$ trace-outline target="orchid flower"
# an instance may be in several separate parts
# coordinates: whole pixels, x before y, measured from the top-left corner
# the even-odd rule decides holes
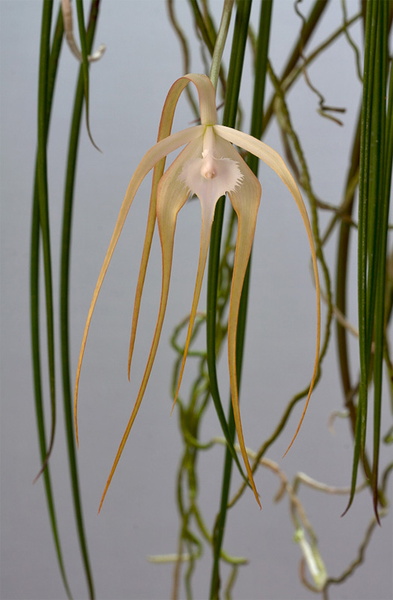
[[[189,74],[180,78],[172,85],[163,107],[157,142],[143,157],[130,180],[96,285],[88,314],[82,341],[76,377],[74,408],[76,438],[78,443],[78,390],[83,357],[92,316],[101,287],[130,208],[139,187],[150,170],[154,169],[145,239],[135,296],[128,361],[128,373],[129,377],[137,329],[140,305],[155,224],[158,224],[162,255],[162,283],[160,305],[153,340],[139,391],[132,412],[121,441],[101,499],[100,510],[145,393],[157,351],[166,310],[171,275],[175,230],[178,213],[192,195],[196,195],[200,201],[202,218],[198,266],[187,334],[174,402],[179,392],[197,311],[209,247],[211,230],[216,204],[220,197],[227,194],[237,215],[238,223],[228,321],[228,362],[231,398],[237,435],[248,478],[258,504],[261,505],[246,451],[239,406],[236,366],[236,336],[240,301],[244,279],[252,247],[261,195],[260,183],[233,145],[234,144],[255,155],[275,171],[290,191],[300,212],[307,234],[311,251],[317,298],[317,326],[315,363],[307,400],[294,439],[300,428],[316,378],[319,356],[320,334],[319,282],[316,256],[311,229],[305,206],[295,181],[280,156],[272,148],[248,134],[217,124],[215,90],[209,78],[199,74]],[[199,98],[201,124],[172,134],[171,130],[175,111],[180,95],[190,81],[196,86]],[[166,171],[165,162],[168,154],[185,146]]]

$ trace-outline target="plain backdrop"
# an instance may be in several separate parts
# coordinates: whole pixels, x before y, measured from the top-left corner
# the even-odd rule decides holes
[[[131,385],[126,376],[127,349],[132,305],[147,212],[149,185],[147,180],[140,189],[107,277],[92,324],[80,387],[80,436],[79,465],[85,519],[97,595],[100,600],[162,600],[171,596],[172,566],[151,564],[147,556],[176,552],[179,527],[175,497],[175,477],[181,450],[176,411],[171,418],[170,380],[174,354],[168,342],[172,329],[190,310],[198,247],[200,216],[198,201],[190,202],[179,217],[172,286],[161,344],[147,393],[100,516],[96,513],[102,489],[130,412],[149,347],[157,310],[161,267],[158,241],[154,242],[143,302]],[[0,0],[1,86],[1,600],[60,600],[66,597],[59,575],[41,481],[31,484],[40,466],[32,390],[29,320],[29,238],[36,137],[36,106],[41,7],[39,0]],[[70,306],[72,364],[75,368],[84,321],[95,283],[129,178],[144,153],[155,141],[161,106],[171,83],[183,73],[180,46],[169,24],[165,0],[103,0],[95,46],[104,42],[108,48],[102,60],[91,67],[91,128],[102,153],[95,151],[82,127],[75,197]],[[288,400],[309,381],[314,351],[315,304],[307,240],[293,200],[275,174],[262,166],[260,172],[263,194],[256,236],[242,393],[242,413],[247,446],[256,449],[273,430]],[[272,502],[279,483],[268,471],[259,470],[256,480],[265,507],[259,511],[251,492],[230,512],[224,546],[230,554],[249,557],[249,565],[240,570],[233,597],[242,600],[306,600],[315,596],[298,582],[299,548],[294,542],[287,501]],[[353,51],[342,37],[310,71],[314,83],[322,88],[329,104],[346,108],[343,128],[317,115],[317,99],[302,81],[290,94],[292,120],[302,139],[317,194],[335,205],[341,197],[350,141],[359,103],[360,85],[355,76]],[[281,439],[268,453],[291,478],[300,471],[336,487],[349,485],[352,451],[347,421],[336,420],[334,434],[327,427],[329,416],[343,407],[333,336],[321,383],[315,392],[300,436],[285,460],[281,458],[301,412],[299,406]],[[339,575],[355,557],[372,513],[370,495],[363,491],[345,518],[340,518],[347,497],[331,497],[304,488],[300,495],[318,538],[329,575]],[[78,65],[64,45],[56,90],[49,145],[50,210],[55,283],[57,287],[63,184],[70,115]],[[388,600],[392,594],[392,520],[389,516],[374,533],[363,566],[341,586],[331,589],[331,600]],[[88,598],[73,521],[61,404],[51,465],[65,562],[75,599]],[[276,71],[280,70],[301,25],[290,0],[275,0],[270,55]],[[218,509],[223,452],[220,447],[200,456],[200,502],[207,524],[211,527]],[[204,68],[187,1],[174,2],[179,21],[191,40],[193,72],[202,72]],[[195,599],[208,598],[211,556],[208,549],[195,570]],[[342,22],[341,1],[333,0],[312,44],[312,48]],[[241,95],[245,113],[243,128],[248,131],[251,84],[250,61],[245,66]],[[214,410],[209,409],[200,435],[205,442],[221,432]],[[175,128],[188,127],[193,118],[185,102],[179,106]],[[350,318],[356,323],[355,254],[352,259]],[[281,150],[277,129],[272,125],[264,141]],[[220,383],[225,398],[227,375],[224,359],[220,367]],[[335,265],[335,237],[326,248],[331,267]],[[258,24],[259,2],[254,2],[252,24]],[[214,15],[218,23],[221,2],[213,1]],[[193,373],[190,366],[182,386],[185,391]],[[358,9],[357,1],[347,2],[350,15]],[[300,7],[307,14],[311,3],[306,0]],[[360,41],[359,29],[353,29],[354,38]],[[240,482],[234,473],[233,490]],[[353,350],[354,372],[358,358]]]

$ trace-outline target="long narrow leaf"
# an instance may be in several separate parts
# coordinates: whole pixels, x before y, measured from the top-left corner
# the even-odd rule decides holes
[[[52,16],[52,2],[44,2],[43,7],[41,33],[38,100],[37,129],[37,142],[36,197],[38,202],[44,269],[45,297],[46,311],[46,328],[49,382],[49,387],[51,411],[51,430],[45,459],[40,472],[45,468],[53,447],[56,425],[55,359],[54,326],[52,268],[50,241],[50,231],[48,197],[47,158],[48,118],[48,92],[50,45],[50,35]]]
[[[54,87],[63,34],[63,23],[60,11],[56,26],[50,56],[49,52],[49,44],[52,14],[52,3],[44,1],[42,16],[39,87],[39,139],[36,164],[31,227],[30,274],[30,301],[32,354],[34,389],[35,405],[39,443],[42,463],[46,463],[48,456],[46,440],[45,421],[43,403],[43,391],[41,371],[39,286],[40,280],[40,241],[42,233],[42,223],[46,219],[41,217],[42,210],[47,208],[45,194],[47,194],[46,163],[46,148]],[[59,568],[67,596],[72,597],[65,570],[58,528],[50,472],[47,464],[43,476],[49,518],[53,536]],[[50,368],[50,383],[52,410],[51,440],[54,438],[55,422],[52,415],[55,409],[54,386],[54,359],[53,316],[51,282],[51,274],[50,270],[45,279],[50,285],[46,292],[48,313],[47,320],[47,336],[51,343],[48,347]],[[44,245],[45,254],[50,256],[48,233],[48,219]],[[45,197],[40,201],[40,194],[43,189]],[[46,272],[51,261],[44,263]]]
[[[381,2],[367,2],[366,7],[366,25],[363,98],[361,120],[358,234],[358,296],[360,380],[350,498],[346,511],[353,501],[356,485],[359,460],[365,455],[368,406],[368,388],[371,375],[374,374],[374,454],[372,472],[368,474],[373,487],[374,509],[378,519],[377,503],[378,495],[378,465],[380,434],[380,417],[382,393],[382,369],[384,337],[386,250],[388,222],[389,192],[385,184],[386,179],[385,144],[387,64],[387,39],[389,15],[389,3]]]
[[[95,597],[94,586],[84,525],[76,455],[72,408],[72,389],[70,367],[69,332],[69,285],[72,218],[74,198],[74,191],[78,150],[83,104],[85,96],[85,80],[84,65],[81,65],[75,96],[73,112],[71,123],[64,197],[60,273],[60,335],[63,395],[66,435],[74,509],[78,536],[90,599]],[[86,39],[86,53],[91,52],[93,41],[98,19],[100,0],[92,0]]]
[[[377,194],[379,208],[378,221],[375,226],[376,250],[377,257],[376,268],[377,272],[375,310],[375,317],[374,336],[375,340],[374,367],[374,414],[373,437],[373,456],[372,479],[374,510],[377,514],[378,508],[378,489],[379,455],[381,435],[381,415],[383,366],[385,342],[385,321],[387,245],[389,218],[390,190],[392,169],[392,157],[387,155],[388,145],[386,139],[386,98],[388,67],[388,15],[389,3],[383,3],[381,7],[378,43],[378,59],[375,64],[378,69],[376,83],[374,87],[376,96],[380,99],[379,109],[376,115],[379,125],[379,147],[377,152],[379,160],[376,166],[378,182]],[[390,85],[390,94],[392,94],[392,85]],[[391,129],[389,135],[393,134]]]

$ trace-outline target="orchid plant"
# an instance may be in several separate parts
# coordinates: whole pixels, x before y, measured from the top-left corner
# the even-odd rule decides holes
[[[79,444],[78,399],[83,360],[96,303],[134,198],[147,175],[153,171],[146,229],[134,300],[128,357],[128,375],[130,379],[144,287],[156,223],[160,240],[162,263],[161,295],[151,346],[136,398],[99,503],[100,511],[146,392],[157,354],[168,303],[178,213],[194,195],[199,199],[201,210],[200,240],[191,310],[173,334],[172,345],[177,354],[172,385],[173,408],[176,402],[184,453],[180,460],[176,486],[180,526],[177,553],[150,557],[154,562],[174,562],[173,599],[179,597],[181,563],[189,563],[183,580],[188,598],[192,598],[191,575],[204,542],[212,548],[210,599],[220,598],[222,577],[220,560],[232,566],[225,597],[230,597],[238,566],[247,560],[231,556],[222,548],[227,513],[250,487],[260,508],[261,503],[254,477],[256,468],[267,468],[278,477],[281,487],[276,499],[287,495],[290,516],[302,557],[300,579],[307,588],[328,598],[328,587],[345,581],[364,560],[364,553],[378,519],[388,513],[386,491],[393,467],[380,459],[380,447],[392,442],[392,430],[381,435],[382,365],[393,382],[393,364],[387,331],[393,315],[392,255],[388,256],[389,209],[393,148],[393,87],[392,62],[388,52],[388,34],[392,21],[391,2],[363,1],[361,11],[348,16],[346,2],[342,1],[342,24],[309,55],[308,44],[323,17],[328,0],[313,0],[308,17],[303,16],[299,0],[294,0],[294,9],[302,24],[281,76],[276,73],[269,49],[273,0],[261,0],[259,30],[254,29],[251,16],[252,0],[223,0],[221,21],[216,32],[208,1],[189,0],[199,40],[212,63],[205,68],[208,75],[191,73],[188,42],[176,18],[175,0],[167,0],[169,18],[182,47],[185,74],[171,85],[162,109],[157,141],[144,155],[129,182],[92,297],[81,342],[74,389],[71,382],[68,304],[73,193],[83,106],[85,110],[87,132],[94,146],[89,120],[89,66],[104,55],[105,45],[92,50],[101,0],[92,0],[86,27],[83,0],[75,1],[79,38],[75,35],[71,0],[61,0],[56,27],[52,33],[53,1],[43,0],[39,74],[37,152],[31,230],[31,326],[34,391],[43,480],[56,553],[66,595],[72,597],[63,557],[49,466],[56,433],[57,391],[55,350],[56,332],[53,303],[48,176],[48,134],[62,39],[80,66],[72,121],[64,198],[61,250],[59,339],[66,436],[77,532],[90,599],[96,598],[84,524],[75,445]],[[262,192],[258,176],[258,161],[262,161],[276,173],[294,200],[302,220],[310,249],[316,304],[315,354],[311,377],[305,388],[289,400],[275,429],[256,451],[246,446],[239,403],[250,262]],[[331,204],[320,199],[314,188],[307,159],[288,108],[288,91],[304,76],[308,89],[319,98],[319,113],[335,124],[342,124],[329,113],[344,111],[327,105],[308,74],[308,66],[339,38],[346,39],[355,53],[361,92],[361,115],[357,124],[342,198]],[[287,451],[299,432],[328,350],[334,323],[337,327],[339,375],[343,389],[343,401],[353,440],[353,467],[350,488],[335,488],[299,472],[291,483],[279,464],[264,456],[269,448],[280,437],[297,402],[305,399],[302,414]],[[348,509],[359,489],[371,488],[375,515],[358,547],[358,556],[338,578],[329,575],[318,545],[317,536],[299,497],[300,483],[323,493],[349,495]],[[198,501],[196,456],[218,443],[226,446],[219,508],[213,528],[206,525]],[[241,131],[240,88],[248,41],[253,53],[254,85],[250,135]],[[348,259],[351,233],[358,235],[358,329],[348,322],[346,303],[350,268]],[[43,262],[49,394],[51,415],[50,435],[46,437],[41,351],[40,263]],[[230,396],[228,418],[224,413],[215,380],[216,358],[226,341]],[[211,397],[224,435],[206,442],[198,437],[199,425]],[[177,132],[172,131],[176,109],[184,91],[197,118],[194,125]],[[286,162],[274,149],[261,141],[268,123],[275,116],[282,136]],[[186,362],[192,355],[200,360],[187,402],[180,393]],[[324,247],[335,230],[338,234],[335,291]],[[232,11],[237,6],[228,76],[223,57]],[[362,23],[365,38],[363,63],[349,32],[355,23]],[[352,373],[348,347],[349,334],[359,341],[359,375]],[[205,271],[209,261],[207,315],[199,316],[198,308]],[[368,395],[373,393],[372,457],[366,442]],[[206,350],[190,352],[200,325],[206,323]],[[231,465],[236,464],[244,481],[230,499]],[[233,208],[222,242],[224,201]],[[319,215],[323,209],[332,218],[322,233]],[[269,104],[265,104],[265,82],[269,77],[273,90]],[[326,320],[321,337],[321,297],[326,302]],[[224,113],[219,124],[220,91],[223,97]],[[357,485],[358,470],[363,472],[364,483]],[[310,218],[300,191],[309,203]],[[185,329],[184,345],[177,341]],[[305,576],[306,563],[312,583]],[[198,103],[190,90],[197,91]]]
[[[309,240],[316,288],[317,316],[316,352],[311,382],[303,413],[293,439],[299,430],[304,417],[317,374],[320,340],[320,289],[316,255],[311,227],[303,200],[295,181],[279,154],[261,141],[243,132],[217,124],[215,88],[207,75],[188,74],[175,81],[168,94],[162,112],[157,143],[143,157],[129,183],[96,285],[86,321],[76,375],[74,402],[75,429],[78,442],[78,393],[82,362],[92,316],[102,284],[133,200],[143,180],[150,171],[154,169],[146,233],[134,304],[128,362],[128,377],[130,373],[142,294],[153,234],[157,221],[162,251],[162,283],[160,305],[153,339],[146,367],[133,409],[122,438],[100,502],[100,510],[145,393],[154,362],[161,334],[167,304],[171,273],[177,214],[193,194],[200,199],[202,221],[198,264],[194,291],[182,361],[174,400],[175,404],[180,387],[194,326],[209,247],[211,230],[216,204],[219,198],[227,194],[238,219],[238,223],[228,322],[228,362],[231,398],[237,435],[247,475],[257,502],[261,506],[246,450],[239,406],[236,364],[236,338],[240,301],[244,279],[253,243],[261,194],[261,184],[236,149],[234,144],[257,157],[274,170],[290,191],[300,212]],[[201,124],[171,135],[172,124],[178,100],[185,87],[190,81],[196,86],[199,99]],[[186,145],[166,171],[165,166],[166,156]]]

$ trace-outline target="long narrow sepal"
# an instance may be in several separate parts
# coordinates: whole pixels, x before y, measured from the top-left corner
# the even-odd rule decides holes
[[[131,366],[135,343],[141,303],[146,273],[156,221],[157,191],[159,182],[164,172],[166,160],[164,156],[154,167],[148,215],[143,249],[135,294],[131,329],[129,347],[127,371],[130,380]],[[174,84],[169,91],[165,100],[161,115],[157,138],[157,143],[171,134],[175,110],[181,92],[188,83],[186,80],[183,85]]]
[[[74,421],[76,440],[78,444],[79,441],[78,428],[78,400],[79,384],[82,364],[89,330],[92,317],[101,288],[104,279],[115,249],[134,197],[147,173],[153,168],[155,164],[163,158],[169,153],[199,136],[202,131],[203,127],[192,127],[172,135],[160,141],[146,153],[133,175],[128,186],[125,197],[121,206],[118,217],[97,281],[89,309],[82,339],[76,374],[74,397]]]
[[[206,75],[200,74],[187,74],[175,81],[169,91],[167,97],[163,112],[163,117],[165,109],[165,121],[172,123],[168,118],[171,114],[173,120],[174,112],[176,108],[178,100],[185,87],[191,82],[196,86],[199,99],[200,115],[200,120],[202,125],[214,125],[217,121],[215,89],[210,80]]]
[[[138,323],[141,303],[145,279],[150,253],[156,220],[157,188],[165,167],[165,157],[154,167],[148,215],[142,255],[135,294],[131,329],[129,346],[127,372],[128,370],[128,378],[130,381],[131,366],[136,337]]]
[[[201,212],[202,220],[200,238],[200,248],[195,285],[186,338],[184,347],[182,360],[179,372],[177,384],[172,406],[173,411],[180,389],[191,340],[197,311],[206,264],[209,249],[211,229],[214,216],[216,201],[209,202],[201,202]]]
[[[221,137],[241,147],[245,150],[255,155],[273,169],[290,191],[296,203],[305,227],[310,249],[313,269],[316,292],[316,346],[313,370],[307,398],[295,432],[285,454],[289,451],[297,436],[303,422],[317,377],[319,365],[320,341],[321,318],[320,301],[320,286],[316,252],[310,223],[305,205],[300,192],[294,179],[289,171],[280,155],[270,147],[259,140],[245,133],[217,124],[214,128]]]
[[[118,464],[144,396],[155,359],[161,335],[166,309],[168,297],[172,265],[174,240],[177,216],[180,210],[185,203],[189,195],[189,191],[179,177],[184,161],[195,155],[196,150],[201,144],[200,140],[194,140],[184,149],[161,179],[158,187],[157,204],[157,219],[162,251],[162,280],[160,304],[153,339],[143,377],[133,409],[122,438],[102,495],[98,511],[100,511]]]
[[[226,151],[226,155],[238,161],[243,177],[241,188],[235,190],[229,194],[230,200],[238,218],[238,228],[236,242],[234,265],[232,278],[228,324],[228,362],[232,405],[236,431],[242,456],[249,480],[258,505],[262,507],[256,487],[249,461],[245,444],[239,405],[238,380],[236,365],[237,329],[240,303],[244,281],[253,243],[261,194],[261,187],[258,180],[231,145]]]

